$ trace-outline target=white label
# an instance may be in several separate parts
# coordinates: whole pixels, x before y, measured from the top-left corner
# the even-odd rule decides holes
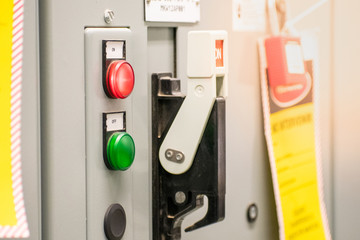
[[[181,22],[194,23],[200,21],[200,0],[145,0],[145,9],[146,21],[155,22]]]
[[[265,31],[266,21],[266,4],[265,0],[233,0],[233,31],[255,31],[261,32]]]
[[[125,57],[124,54],[124,42],[122,41],[107,41],[106,44],[106,58],[109,59],[120,59]]]
[[[285,49],[287,61],[288,72],[291,74],[303,74],[305,73],[303,57],[301,47],[297,42],[288,42],[285,47]]]
[[[124,125],[124,113],[110,113],[112,114],[107,114],[106,119],[106,123],[107,127],[106,130],[109,131],[114,131],[125,130]]]

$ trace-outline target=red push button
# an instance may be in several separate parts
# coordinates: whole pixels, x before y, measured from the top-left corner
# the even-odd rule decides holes
[[[133,69],[131,65],[127,62],[123,60],[119,60],[111,63],[108,68],[106,75],[106,85],[109,95],[113,98],[119,98],[123,99],[129,96],[134,88],[135,78]]]

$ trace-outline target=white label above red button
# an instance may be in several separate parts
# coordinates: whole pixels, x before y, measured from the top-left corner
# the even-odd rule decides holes
[[[109,59],[123,59],[125,58],[124,51],[124,41],[107,41],[106,44],[106,58]]]

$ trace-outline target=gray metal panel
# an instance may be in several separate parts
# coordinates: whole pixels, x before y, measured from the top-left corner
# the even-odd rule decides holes
[[[360,230],[358,226],[360,222],[360,190],[359,192],[360,179],[359,175],[360,169],[360,153],[359,149],[360,137],[360,108],[359,93],[360,89],[359,72],[359,63],[360,49],[359,44],[360,30],[357,24],[360,20],[359,10],[360,8],[360,2],[349,0],[343,1],[333,0],[334,25],[333,40],[334,53],[333,57],[334,109],[333,117],[334,119],[334,133],[333,137],[334,155],[334,211],[335,219],[334,223],[335,235],[335,239],[358,239],[360,234]]]
[[[176,38],[175,28],[159,27],[148,27],[148,41],[147,45],[148,53],[148,66],[147,70],[149,74],[147,79],[151,79],[151,74],[161,72],[170,72],[174,73],[176,71],[175,66],[176,49],[175,48],[175,36]]]
[[[78,2],[40,1],[40,60],[41,82],[41,118],[42,173],[42,198],[43,220],[42,229],[43,239],[80,239],[86,239],[85,169],[85,141],[84,88],[83,71],[84,67],[83,60],[83,28],[75,18],[74,9],[80,6],[74,6]],[[68,8],[73,4],[73,8]]]
[[[130,0],[114,1],[92,1],[84,0],[76,1],[66,0],[62,1],[52,0],[40,1],[41,59],[42,133],[43,185],[43,239],[73,239],[86,240],[86,182],[85,129],[84,40],[84,27],[89,26],[100,27],[117,26],[130,26],[133,36],[134,52],[132,56],[134,60],[132,65],[136,72],[136,86],[132,95],[133,107],[133,137],[136,141],[136,164],[132,167],[133,175],[133,194],[132,199],[134,208],[132,210],[135,225],[133,232],[134,239],[148,239],[150,235],[150,198],[151,180],[149,174],[149,149],[150,129],[149,112],[150,100],[146,69],[147,65],[147,29],[143,20],[143,2]],[[115,14],[115,20],[110,24],[106,24],[103,19],[104,9],[112,9]]]

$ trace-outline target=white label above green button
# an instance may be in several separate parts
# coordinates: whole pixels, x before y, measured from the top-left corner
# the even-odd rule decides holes
[[[124,112],[120,112],[122,113],[112,113],[106,114],[106,130],[107,132],[112,131],[118,131],[125,130],[124,119]]]

